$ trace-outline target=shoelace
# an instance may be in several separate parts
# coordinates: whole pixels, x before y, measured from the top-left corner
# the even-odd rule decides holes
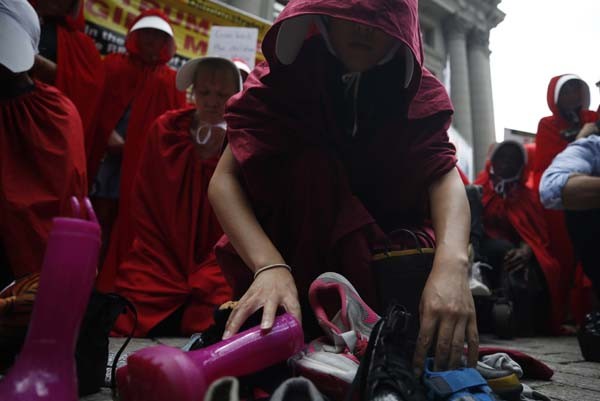
[[[378,337],[377,351],[384,351],[380,359],[371,365],[371,372],[369,376],[369,385],[372,389],[373,395],[378,393],[377,389],[387,389],[400,395],[404,398],[410,397],[417,392],[419,384],[411,369],[406,355],[402,348],[409,319],[409,316],[403,307],[393,307],[386,314],[384,323],[376,334]],[[378,354],[373,356],[377,358]]]
[[[374,395],[378,392],[376,389],[380,389],[387,388],[396,393],[405,397],[409,397],[416,392],[418,386],[418,382],[410,368],[410,366],[402,349],[394,344],[386,344],[386,337],[396,334],[391,332],[389,333],[382,333],[379,349],[384,349],[385,351],[380,361],[373,365],[369,380],[371,381]]]

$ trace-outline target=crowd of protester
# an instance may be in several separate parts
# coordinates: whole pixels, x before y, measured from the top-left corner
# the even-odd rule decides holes
[[[507,140],[492,147],[485,168],[471,184],[456,168],[456,150],[447,135],[454,109],[442,84],[424,67],[415,0],[378,8],[376,2],[342,7],[335,1],[297,1],[285,9],[263,40],[264,61],[251,72],[238,62],[218,57],[195,57],[176,72],[167,65],[177,49],[168,17],[159,10],[146,10],[133,22],[126,37],[126,53],[101,56],[83,29],[82,1],[0,0],[0,286],[0,338],[24,338],[53,217],[70,215],[70,196],[91,197],[104,233],[96,289],[101,292],[116,292],[133,302],[138,316],[121,315],[114,326],[113,335],[188,336],[213,326],[213,310],[230,300],[238,301],[223,327],[225,339],[239,331],[249,317],[261,309],[260,326],[268,331],[280,308],[302,321],[307,339],[315,338],[320,329],[310,310],[309,286],[323,272],[334,271],[346,277],[365,302],[382,315],[386,303],[377,292],[394,275],[372,275],[371,266],[374,249],[407,250],[416,247],[435,248],[435,256],[425,276],[396,283],[416,323],[408,334],[415,371],[421,374],[429,350],[435,350],[435,369],[457,368],[466,342],[468,364],[477,361],[478,334],[476,310],[469,279],[475,277],[489,303],[508,298],[518,335],[571,334],[600,299],[600,254],[594,246],[600,236],[600,156],[599,115],[590,109],[590,91],[584,81],[575,75],[560,75],[549,82],[547,101],[552,114],[540,121],[534,145]],[[405,237],[392,234],[400,229],[412,233]],[[189,89],[194,103],[185,102]]]

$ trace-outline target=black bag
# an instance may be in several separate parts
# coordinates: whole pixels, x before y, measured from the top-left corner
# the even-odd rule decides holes
[[[404,306],[409,313],[418,316],[419,308],[422,292],[432,267],[435,253],[434,248],[424,248],[420,246],[419,237],[429,239],[425,233],[406,229],[399,229],[391,232],[383,249],[375,250],[371,264],[377,287],[378,299],[377,312],[381,314],[392,304],[397,303]],[[394,250],[393,239],[399,235],[407,235],[415,241],[415,248],[410,249]],[[407,335],[408,341],[416,341],[419,328],[419,319],[410,319]]]
[[[135,308],[128,300],[118,294],[108,293],[102,293],[94,291],[91,295],[85,315],[82,322],[75,353],[79,391],[79,395],[83,396],[98,392],[104,386],[108,360],[109,344],[109,335],[119,315],[129,310],[136,315]],[[129,338],[115,357],[115,361],[129,341]]]
[[[514,336],[531,336],[547,331],[548,311],[548,297],[542,272],[537,263],[529,263],[527,267],[518,271],[502,273],[502,288],[496,291],[496,299],[494,303],[494,325],[496,334],[503,338],[510,338]]]

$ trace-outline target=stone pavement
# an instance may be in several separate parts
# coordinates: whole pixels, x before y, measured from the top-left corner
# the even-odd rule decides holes
[[[600,363],[585,362],[582,357],[575,337],[543,338],[528,338],[509,340],[499,340],[491,336],[482,336],[482,346],[496,346],[515,349],[531,355],[543,361],[556,371],[551,381],[524,381],[531,387],[557,401],[600,401]],[[157,339],[134,339],[127,348],[126,353],[131,353],[138,349],[157,344],[163,344],[180,347],[185,343],[187,339],[175,338],[161,338]],[[80,401],[108,401],[112,400],[109,389],[104,389],[100,393],[84,398]],[[123,339],[111,339],[111,359],[122,343]]]

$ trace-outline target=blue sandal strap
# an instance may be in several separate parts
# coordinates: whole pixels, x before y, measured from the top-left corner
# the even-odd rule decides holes
[[[424,377],[424,383],[429,391],[431,399],[439,400],[437,399],[453,401],[456,400],[495,401],[492,390],[488,386],[486,381],[477,370],[470,368],[462,368],[449,371],[435,372],[430,369],[433,365],[433,361],[430,357],[426,362]]]

